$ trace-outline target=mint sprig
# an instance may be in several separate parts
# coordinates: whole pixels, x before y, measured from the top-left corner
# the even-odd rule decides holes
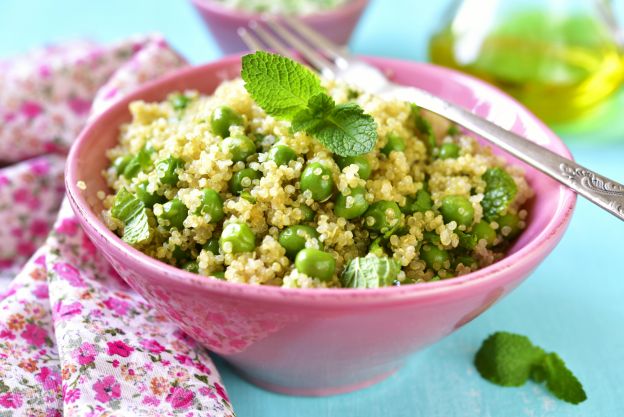
[[[547,353],[542,349],[532,344],[526,336],[505,332],[496,332],[488,337],[483,343],[475,357],[475,365],[482,377],[496,384],[504,386],[522,386],[529,378],[538,383],[544,382],[553,395],[562,400],[573,404],[577,404],[586,400],[587,396],[580,382],[566,366],[562,359],[555,353]]]
[[[290,121],[294,131],[304,131],[315,138],[331,151],[339,156],[354,156],[366,153],[373,149],[377,140],[376,123],[370,115],[365,114],[362,108],[353,103],[341,104],[337,105],[321,86],[319,78],[303,65],[282,56],[260,51],[243,57],[241,75],[245,83],[245,88],[260,107],[269,115]]]

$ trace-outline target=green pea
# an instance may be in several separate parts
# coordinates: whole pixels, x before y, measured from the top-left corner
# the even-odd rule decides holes
[[[162,184],[171,185],[176,185],[178,181],[178,176],[177,169],[183,167],[184,163],[181,159],[174,157],[168,157],[168,158],[161,160],[157,162],[155,168],[157,176]]]
[[[445,268],[446,263],[449,261],[449,255],[447,251],[436,246],[426,244],[421,248],[420,253],[420,258],[426,263],[428,267],[436,271],[440,269]]]
[[[382,200],[374,203],[369,207],[365,214],[365,227],[370,230],[381,233],[387,232],[399,222],[401,217],[401,212],[396,202]]]
[[[368,202],[366,200],[367,190],[363,187],[356,187],[351,189],[351,193],[347,195],[340,193],[336,199],[334,211],[337,216],[350,220],[359,217],[365,213],[369,206]]]
[[[439,245],[441,244],[440,235],[432,231],[424,231],[423,234],[424,240],[434,245]]]
[[[249,156],[256,154],[256,145],[249,137],[242,135],[237,135],[237,136],[225,138],[221,144],[223,152],[229,155],[233,162],[246,161]]]
[[[403,213],[408,214],[412,214],[416,212],[425,212],[432,209],[433,203],[430,193],[424,189],[422,189],[417,192],[415,196],[407,196],[405,205],[400,208]]]
[[[446,223],[453,221],[457,222],[460,225],[470,226],[472,224],[474,217],[474,209],[470,201],[466,197],[458,195],[448,195],[442,200],[442,204],[440,208],[440,211]]]
[[[303,191],[310,191],[312,198],[316,201],[325,201],[330,197],[333,191],[334,181],[333,183],[332,173],[330,169],[317,162],[307,164],[303,171],[300,178],[300,186]]]
[[[216,255],[220,254],[219,253],[219,239],[217,238],[212,238],[206,242],[202,247],[205,250],[211,252]]]
[[[261,178],[261,174],[258,172],[250,168],[245,168],[241,170],[234,173],[229,183],[229,189],[232,194],[240,194],[243,190],[251,188],[253,186],[252,182]]]
[[[298,271],[310,277],[318,279],[322,281],[329,281],[332,277],[334,275],[336,264],[335,260],[331,254],[317,249],[309,248],[305,248],[298,253],[295,260],[295,266]]]
[[[195,261],[189,261],[182,265],[182,269],[186,270],[186,271],[194,273],[198,273],[199,271],[199,266],[197,262]]]
[[[183,223],[186,218],[188,214],[188,209],[180,199],[175,198],[167,202],[162,205],[163,210],[159,217],[160,219],[167,220],[171,228],[183,229]]]
[[[461,132],[457,125],[453,124],[448,128],[447,133],[447,135],[454,136],[460,133],[462,133]]]
[[[317,231],[312,227],[305,225],[294,225],[286,228],[281,232],[278,238],[278,241],[282,247],[286,250],[287,255],[292,258],[296,256],[297,253],[306,247],[306,242],[316,240],[320,247],[320,241],[318,241],[319,235]]]
[[[125,155],[115,158],[115,159],[112,164],[115,170],[118,175],[122,175],[126,167],[132,158],[133,158],[132,155]]]
[[[497,218],[496,221],[499,226],[498,231],[504,238],[508,239],[512,239],[516,237],[520,233],[521,229],[519,224],[520,220],[518,216],[511,213],[509,213],[504,215]]]
[[[297,155],[293,149],[288,146],[280,144],[274,144],[269,151],[269,159],[275,162],[279,166],[284,165],[288,165],[289,162],[296,159]]]
[[[492,228],[488,222],[484,221],[481,221],[473,225],[471,233],[475,236],[477,243],[484,238],[487,242],[487,248],[493,245],[496,239],[496,231]]]
[[[405,144],[405,140],[401,137],[393,133],[388,136],[386,145],[382,148],[381,152],[388,156],[392,152],[404,152],[405,148],[406,148]]]
[[[191,101],[191,99],[187,96],[183,94],[177,93],[170,96],[169,100],[174,110],[184,110],[188,105]]]
[[[256,246],[254,233],[248,225],[244,223],[230,223],[224,228],[219,241],[220,250],[224,253],[237,253],[250,252],[254,250]]]
[[[305,222],[309,222],[314,220],[316,214],[315,213],[313,209],[306,205],[301,204],[299,207],[303,215],[303,221]]]
[[[151,152],[149,149],[143,148],[134,156],[129,160],[124,168],[123,172],[123,176],[129,179],[133,178],[141,171],[145,171],[152,166]]]
[[[442,144],[439,150],[439,155],[438,155],[440,159],[453,159],[458,157],[459,155],[460,150],[460,146],[454,143],[446,143]]]
[[[162,204],[167,201],[165,197],[159,194],[155,193],[150,193],[147,189],[148,183],[147,181],[143,181],[136,186],[136,194],[137,198],[143,202],[147,208],[151,208],[157,203]]]
[[[212,189],[208,188],[203,190],[202,198],[200,206],[196,210],[195,214],[210,215],[210,223],[216,223],[223,219],[224,215],[223,206],[223,200],[219,194],[219,193]]]
[[[369,179],[372,172],[372,168],[367,158],[363,154],[358,156],[340,157],[335,158],[337,163],[341,169],[341,170],[350,165],[354,164],[358,166],[358,176],[362,179],[366,180]]]
[[[223,271],[216,271],[211,273],[212,275],[212,277],[222,280],[225,280],[225,272]]]
[[[229,130],[231,126],[242,126],[243,122],[243,117],[234,111],[234,110],[227,106],[222,106],[216,108],[213,112],[210,119],[210,126],[213,133],[214,134],[223,138],[226,138],[230,136]]]
[[[455,260],[455,265],[463,264],[466,267],[468,267],[472,269],[476,268],[478,265],[477,261],[473,258],[474,257],[464,255],[462,256],[458,256]]]

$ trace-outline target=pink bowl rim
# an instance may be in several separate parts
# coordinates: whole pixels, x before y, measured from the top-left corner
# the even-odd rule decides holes
[[[79,135],[69,152],[65,169],[65,183],[67,195],[77,216],[82,217],[86,226],[102,237],[119,253],[126,253],[135,261],[153,273],[154,278],[192,289],[204,290],[230,296],[284,303],[316,303],[320,305],[342,307],[346,301],[352,304],[386,304],[409,300],[439,296],[443,294],[447,297],[452,293],[485,284],[492,280],[504,280],[509,274],[527,264],[536,263],[535,258],[540,258],[542,253],[551,250],[565,231],[576,205],[576,193],[564,186],[559,184],[558,202],[556,210],[548,224],[535,237],[514,253],[489,266],[468,274],[447,280],[394,287],[371,289],[319,288],[313,289],[288,288],[236,283],[203,277],[172,266],[148,256],[124,242],[108,228],[91,209],[78,186],[78,156],[83,152],[100,121],[121,107],[126,111],[128,102],[139,99],[149,90],[158,90],[161,84],[199,72],[205,72],[224,66],[228,67],[240,61],[241,54],[235,54],[202,65],[183,68],[156,80],[144,84],[130,93],[117,99],[103,112],[89,122]],[[367,56],[359,57],[380,64],[405,65],[440,72],[445,75],[444,79],[454,79],[489,91],[513,103],[532,122],[560,146],[559,154],[572,159],[569,149],[555,134],[521,104],[497,88],[471,76],[446,68],[427,63]]]
[[[328,18],[339,19],[344,16],[351,15],[365,8],[370,0],[349,0],[338,7],[323,11],[297,16],[305,22],[314,22],[327,19]],[[229,8],[221,4],[215,0],[190,0],[195,6],[216,15],[233,19],[261,20],[266,13],[249,12],[244,10]]]

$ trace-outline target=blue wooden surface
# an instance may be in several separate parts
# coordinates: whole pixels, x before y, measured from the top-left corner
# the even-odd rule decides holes
[[[283,396],[264,391],[245,382],[219,361],[219,367],[239,417],[285,416],[320,417],[433,416],[566,416],[624,416],[624,277],[623,244],[624,224],[580,199],[575,215],[560,245],[523,285],[476,320],[437,344],[413,356],[405,368],[384,382],[356,393],[326,398],[304,398]],[[117,0],[95,1],[73,0],[0,0],[0,59],[44,43],[85,36],[107,42],[140,32],[161,32],[184,54],[196,63],[218,58],[220,53],[187,2],[180,0]],[[556,401],[539,386],[530,383],[521,388],[501,388],[482,381],[472,366],[473,354],[487,335],[497,329],[524,333],[545,348],[559,352],[584,383],[589,399],[579,407]],[[426,38],[444,11],[447,1],[373,0],[353,39],[352,46],[359,53],[426,60]],[[594,118],[557,128],[569,145],[578,161],[624,182],[624,120],[617,120],[624,105],[624,95],[620,94]]]

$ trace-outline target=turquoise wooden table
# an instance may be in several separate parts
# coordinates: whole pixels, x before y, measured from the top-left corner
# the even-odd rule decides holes
[[[283,396],[264,391],[243,381],[218,360],[219,368],[239,417],[299,417],[352,416],[364,417],[547,416],[624,417],[624,224],[581,198],[567,233],[557,248],[523,285],[480,317],[444,340],[412,356],[405,368],[384,382],[356,393],[324,398],[304,398]],[[178,0],[114,0],[100,1],[68,0],[0,0],[0,59],[45,43],[85,36],[108,42],[138,32],[161,32],[195,64],[217,58],[220,53],[186,1]],[[521,388],[503,388],[489,384],[478,376],[472,364],[473,355],[485,337],[495,330],[508,330],[528,335],[536,344],[560,353],[584,384],[589,399],[578,407],[555,400],[541,387],[531,383]],[[426,39],[446,7],[447,1],[373,0],[352,41],[352,48],[359,53],[426,61]],[[557,128],[578,161],[616,179],[624,181],[624,121],[620,116],[624,107],[624,95],[619,94],[593,118]]]

